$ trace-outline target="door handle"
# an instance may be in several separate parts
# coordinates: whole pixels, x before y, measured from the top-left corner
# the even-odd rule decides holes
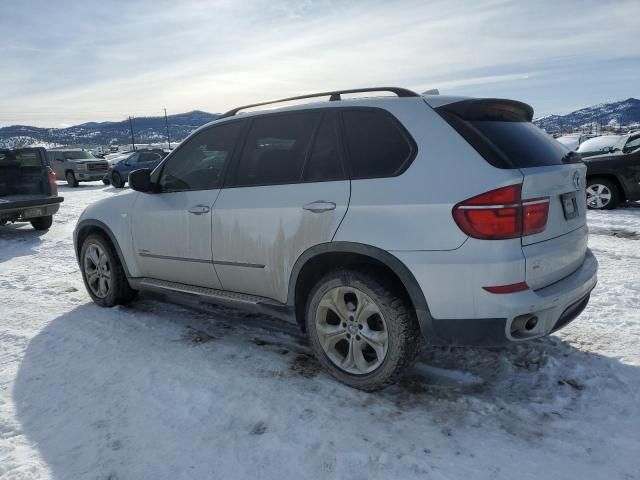
[[[314,201],[303,206],[302,209],[310,211],[314,213],[321,213],[327,211],[333,210],[336,208],[336,204],[334,202],[322,201]]]
[[[188,211],[193,214],[198,215],[204,214],[209,212],[210,210],[209,206],[203,205],[198,205],[191,207]]]

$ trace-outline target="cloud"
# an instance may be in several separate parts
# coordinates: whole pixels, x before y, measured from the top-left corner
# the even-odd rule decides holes
[[[157,114],[166,106],[171,113],[193,109],[220,111],[245,103],[327,89],[392,84],[422,90],[435,87],[446,93],[501,96],[516,94],[544,110],[557,111],[582,101],[599,102],[603,95],[628,96],[640,93],[633,77],[640,78],[640,56],[631,39],[636,38],[640,6],[635,0],[610,4],[595,1],[525,2],[490,0],[475,2],[405,2],[281,1],[251,0],[247,1],[157,0],[96,2],[29,0],[5,3],[0,19],[2,71],[0,78],[0,124],[23,123],[52,126],[67,123]],[[571,71],[588,72],[588,77],[571,78]]]

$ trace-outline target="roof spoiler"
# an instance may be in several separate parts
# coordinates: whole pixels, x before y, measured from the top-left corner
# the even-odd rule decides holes
[[[465,120],[473,121],[478,120],[501,121],[532,121],[534,111],[531,106],[525,103],[514,100],[491,98],[485,99],[470,99],[443,105],[435,109],[452,113]]]

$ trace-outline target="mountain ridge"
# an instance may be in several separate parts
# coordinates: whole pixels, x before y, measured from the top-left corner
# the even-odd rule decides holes
[[[87,122],[64,128],[47,128],[18,125],[0,127],[0,147],[16,147],[34,144],[89,146],[117,144],[127,144],[131,142],[131,135],[128,118],[120,121]],[[581,131],[594,131],[598,132],[619,130],[620,125],[628,129],[636,127],[640,129],[640,99],[631,97],[624,100],[600,103],[573,111],[564,115],[554,114],[534,119],[534,124],[553,134]],[[171,141],[182,140],[195,129],[220,117],[220,115],[199,110],[191,111],[167,116]],[[142,144],[166,141],[166,126],[164,116],[132,118],[135,141]]]
[[[126,144],[131,142],[131,135],[129,119],[118,121],[88,122],[64,128],[53,128],[35,127],[24,125],[14,125],[0,128],[0,146],[15,147],[38,143],[90,146],[116,144]],[[198,110],[166,116],[171,140],[176,141],[184,139],[191,131],[218,118],[220,114],[211,113]],[[133,131],[136,143],[150,143],[162,141],[166,141],[167,130],[164,116],[138,117],[132,119]]]
[[[601,103],[579,109],[564,115],[554,114],[534,119],[533,123],[551,133],[569,133],[575,131],[590,131],[595,130],[602,131],[608,129],[615,130],[621,127],[640,126],[640,100],[633,97],[622,100]]]

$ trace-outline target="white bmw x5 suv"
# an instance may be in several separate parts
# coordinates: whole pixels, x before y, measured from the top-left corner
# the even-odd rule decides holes
[[[585,167],[578,157],[531,124],[533,108],[521,102],[498,99],[475,99],[418,94],[399,87],[328,92],[279,101],[328,96],[329,101],[237,114],[260,104],[237,108],[194,132],[154,170],[138,170],[130,173],[131,190],[90,205],[81,215],[74,234],[75,248],[88,293],[98,305],[109,307],[130,301],[138,289],[187,292],[221,304],[245,307],[296,321],[305,332],[319,361],[340,381],[359,389],[374,390],[394,382],[416,357],[423,339],[433,345],[502,345],[547,335],[569,323],[583,311],[596,284],[597,261],[587,247]],[[388,91],[396,95],[344,100],[341,94]]]

